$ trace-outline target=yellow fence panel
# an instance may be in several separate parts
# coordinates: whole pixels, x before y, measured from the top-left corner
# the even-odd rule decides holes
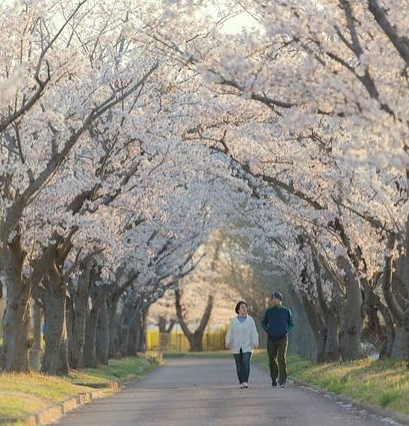
[[[183,333],[160,333],[157,331],[148,331],[146,335],[146,347],[148,351],[173,352],[188,352],[190,348],[188,339],[186,337]],[[202,340],[203,350],[206,351],[217,351],[225,349],[225,333],[205,333]]]

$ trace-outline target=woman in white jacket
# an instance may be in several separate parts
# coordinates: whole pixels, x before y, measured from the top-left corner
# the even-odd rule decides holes
[[[227,348],[230,348],[235,360],[238,379],[239,380],[240,388],[247,388],[249,387],[248,383],[250,371],[250,360],[253,349],[258,347],[259,339],[258,334],[254,320],[248,313],[248,307],[247,303],[243,301],[239,301],[236,306],[235,311],[238,315],[231,320],[226,336],[225,343]]]

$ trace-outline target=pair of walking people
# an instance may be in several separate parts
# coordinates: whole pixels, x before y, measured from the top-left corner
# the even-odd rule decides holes
[[[287,379],[287,369],[286,362],[288,343],[288,333],[294,326],[292,314],[290,309],[282,305],[283,297],[279,291],[273,291],[271,298],[271,306],[266,309],[261,320],[262,327],[266,332],[268,337],[267,344],[267,350],[269,361],[269,366],[271,381],[273,387],[284,387]],[[254,319],[248,313],[248,304],[244,301],[239,301],[236,306],[235,311],[238,314],[230,322],[226,336],[225,346],[231,349],[235,362],[238,380],[241,388],[249,388],[250,361],[253,349],[258,347],[259,342],[259,338]]]

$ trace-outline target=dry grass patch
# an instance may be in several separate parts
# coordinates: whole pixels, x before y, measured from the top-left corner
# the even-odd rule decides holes
[[[50,376],[46,376],[36,373],[5,373],[0,375],[1,388],[0,395],[0,417],[8,417],[25,415],[46,407],[54,401],[61,401],[71,396],[80,392],[84,392],[84,387],[72,384],[61,378]]]
[[[94,369],[74,370],[66,377],[46,376],[35,372],[25,373],[6,373],[0,374],[0,417],[6,418],[24,416],[38,411],[56,403],[63,401],[81,393],[95,391],[96,387],[106,393],[112,393],[116,387],[112,386],[122,379],[130,377],[139,378],[143,376],[155,366],[146,356],[110,360],[107,366],[102,366]]]

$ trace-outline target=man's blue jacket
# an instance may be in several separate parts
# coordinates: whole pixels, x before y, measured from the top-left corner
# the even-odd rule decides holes
[[[268,334],[269,338],[275,341],[279,340],[285,337],[290,330],[294,327],[293,317],[290,309],[284,306],[273,306],[268,308],[267,308],[262,318],[261,323],[262,327]]]

